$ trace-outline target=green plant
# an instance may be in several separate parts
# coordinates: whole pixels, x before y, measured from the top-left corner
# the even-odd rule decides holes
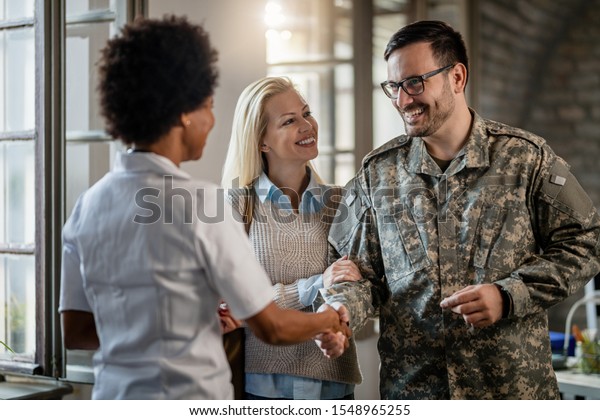
[[[0,345],[4,346],[6,349],[12,353],[14,353],[14,352],[7,344],[0,340]]]

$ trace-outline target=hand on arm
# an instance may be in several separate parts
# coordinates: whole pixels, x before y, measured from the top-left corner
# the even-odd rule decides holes
[[[61,313],[62,328],[64,345],[67,349],[96,350],[99,346],[99,340],[97,335],[94,317],[92,313],[82,311],[68,310]]]
[[[453,312],[462,316],[465,322],[473,327],[482,328],[493,324],[502,318],[503,304],[503,300],[499,288],[494,284],[483,284],[479,285],[471,285],[466,287],[441,301],[440,306],[444,309],[449,309]]]
[[[358,268],[354,262],[348,259],[347,255],[344,255],[328,267],[323,274],[323,286],[326,288],[331,286],[332,284],[347,281],[357,281],[361,279],[361,274]]]

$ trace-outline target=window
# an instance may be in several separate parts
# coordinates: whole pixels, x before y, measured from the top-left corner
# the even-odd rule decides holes
[[[339,183],[350,178],[354,172],[354,125],[348,124],[349,116],[354,115],[352,57],[353,53],[352,36],[352,1],[314,0],[303,1],[293,0],[269,1],[265,8],[268,74],[273,75],[286,75],[291,78],[308,101],[319,124],[319,156],[316,163],[317,168],[326,181]]]
[[[98,78],[96,64],[100,57],[100,52],[109,38],[116,34],[127,19],[129,6],[127,1],[93,0],[87,2],[79,0],[66,0],[66,115],[66,153],[65,168],[66,174],[65,197],[65,214],[68,218],[79,196],[111,169],[116,150],[122,149],[122,143],[115,141],[103,131],[104,123],[100,115],[99,100],[96,89]],[[93,373],[91,368],[93,351],[66,351],[65,379],[80,382],[93,382]]]
[[[35,214],[35,148],[36,142],[35,127],[35,112],[36,94],[35,67],[36,63],[35,46],[34,1],[0,0],[0,221],[0,338],[14,350],[14,354],[0,347],[0,361],[13,360],[18,363],[33,363],[36,352],[36,263],[35,240],[36,231]]]
[[[379,79],[386,74],[382,54],[390,35],[406,22],[410,0],[376,0],[364,1],[342,0],[274,0],[268,2],[265,8],[268,71],[270,75],[288,75],[295,82],[310,104],[319,124],[319,156],[316,161],[317,168],[326,181],[344,185],[355,173],[364,155],[380,144],[403,132],[402,122],[385,96],[380,94]]]
[[[372,53],[373,73],[373,113],[374,117],[373,132],[373,148],[378,147],[395,137],[406,132],[403,122],[395,108],[391,105],[390,100],[382,91],[380,83],[387,79],[387,66],[383,57],[386,46],[391,36],[400,28],[410,22],[409,17],[409,5],[407,1],[376,0],[373,19],[373,49]]]
[[[60,336],[60,324],[57,312],[60,275],[61,229],[79,194],[107,172],[116,145],[103,132],[96,94],[97,74],[95,65],[99,57],[99,51],[127,20],[144,11],[144,1],[129,0],[0,0],[0,325],[0,339],[8,344],[14,353],[0,347],[0,369],[8,372],[62,376],[63,351]],[[78,362],[78,353],[71,357]]]

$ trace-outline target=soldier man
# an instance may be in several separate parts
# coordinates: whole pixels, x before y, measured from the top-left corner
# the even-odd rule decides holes
[[[335,250],[333,257],[346,254],[359,266],[364,280],[354,283],[337,283],[321,291],[328,303],[344,304],[350,311],[352,328],[357,331],[369,317],[379,316],[381,331],[378,346],[381,360],[380,385],[382,399],[552,399],[560,397],[552,363],[546,309],[576,292],[600,271],[599,251],[600,219],[592,203],[562,159],[554,154],[542,137],[483,118],[467,106],[464,92],[468,76],[468,57],[461,35],[442,21],[422,21],[408,25],[393,35],[385,50],[389,78],[381,86],[404,121],[407,132],[365,156],[357,176],[347,185],[344,199],[348,212],[340,211],[330,233],[330,242]],[[323,337],[323,348],[328,348],[327,337]]]

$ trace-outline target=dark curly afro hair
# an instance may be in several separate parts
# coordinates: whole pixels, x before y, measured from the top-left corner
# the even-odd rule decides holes
[[[162,20],[140,19],[124,27],[122,34],[110,40],[101,53],[99,72],[100,80],[98,88],[100,95],[101,111],[106,120],[106,130],[112,137],[121,139],[125,144],[150,145],[179,123],[180,114],[196,110],[208,97],[212,96],[217,83],[218,73],[216,66],[217,52],[211,47],[207,32],[200,26],[189,23],[185,17],[165,16]]]

